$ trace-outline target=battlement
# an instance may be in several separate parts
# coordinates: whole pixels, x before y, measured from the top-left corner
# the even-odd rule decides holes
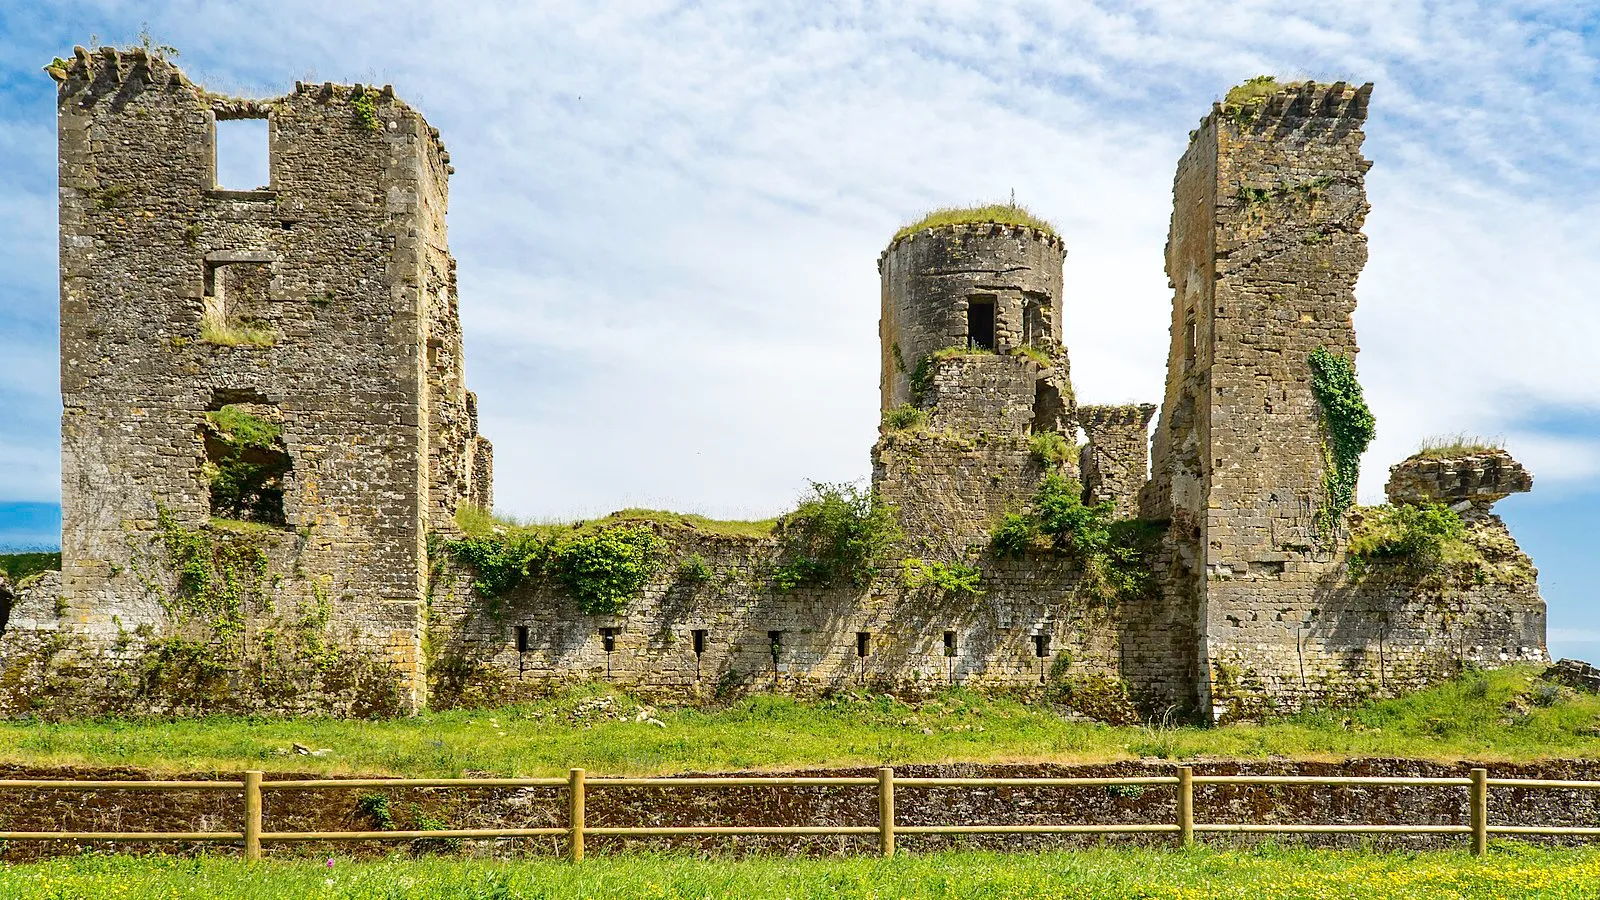
[[[1321,83],[1306,81],[1286,84],[1271,92],[1239,101],[1222,100],[1214,103],[1211,113],[1202,121],[1202,125],[1226,122],[1251,131],[1261,131],[1295,124],[1308,119],[1342,120],[1359,124],[1365,120],[1374,84],[1370,82],[1354,87],[1346,82]]]

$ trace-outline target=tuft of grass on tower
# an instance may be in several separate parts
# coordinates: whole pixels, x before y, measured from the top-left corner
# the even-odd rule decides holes
[[[1028,226],[1053,236],[1058,234],[1052,224],[1034,214],[1024,206],[1013,203],[1004,203],[958,207],[945,207],[932,210],[917,220],[899,229],[890,243],[919,231],[944,226],[962,224],[991,224]]]

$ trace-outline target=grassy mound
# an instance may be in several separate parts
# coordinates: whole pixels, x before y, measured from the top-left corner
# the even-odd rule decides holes
[[[993,224],[1029,226],[1051,235],[1058,234],[1052,224],[1029,211],[1026,207],[1012,203],[970,206],[972,207],[947,207],[936,209],[898,230],[891,243],[916,232],[942,226],[962,224]]]
[[[383,721],[217,717],[170,721],[0,722],[0,763],[93,766],[129,765],[162,772],[248,769],[439,776],[478,772],[500,775],[549,776],[579,765],[599,775],[949,762],[1101,762],[1125,759],[1410,757],[1422,759],[1503,761],[1600,757],[1600,698],[1534,681],[1539,667],[1524,666],[1470,675],[1403,698],[1375,701],[1350,709],[1307,712],[1268,723],[1205,727],[1114,726],[1064,719],[1049,707],[951,689],[917,702],[855,692],[812,703],[778,695],[755,694],[721,708],[655,708],[594,683],[537,703],[489,710],[453,710]],[[332,751],[323,757],[294,755],[295,743]]]

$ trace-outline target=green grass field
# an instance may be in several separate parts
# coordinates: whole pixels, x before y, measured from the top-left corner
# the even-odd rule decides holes
[[[1482,859],[1455,852],[1404,854],[1264,848],[1241,851],[1098,850],[1019,854],[951,852],[882,860],[867,858],[796,859],[776,857],[718,860],[679,855],[632,855],[594,858],[576,867],[554,860],[499,862],[434,858],[357,863],[346,860],[271,861],[252,867],[235,860],[84,856],[0,868],[0,895],[12,900],[77,900],[81,898],[124,898],[128,900],[224,900],[271,897],[346,900],[478,900],[613,898],[636,900],[735,898],[739,900],[836,900],[910,898],[1009,900],[1168,898],[1175,900],[1393,898],[1593,898],[1600,879],[1600,850],[1545,851],[1501,843]]]
[[[593,684],[540,703],[489,710],[435,712],[408,719],[361,721],[216,717],[178,720],[93,720],[56,723],[17,721],[0,723],[0,762],[46,765],[130,765],[161,772],[264,770],[440,776],[465,774],[545,776],[579,765],[598,775],[950,762],[1098,762],[1137,758],[1333,759],[1377,756],[1490,761],[1600,757],[1600,698],[1535,682],[1536,666],[1486,673],[1474,673],[1414,695],[1343,710],[1309,712],[1265,724],[1203,728],[1117,727],[1066,720],[1048,708],[954,689],[913,704],[885,696],[848,695],[811,703],[773,695],[753,695],[721,709],[647,708],[635,700]],[[293,743],[330,753],[314,756],[294,755]]]

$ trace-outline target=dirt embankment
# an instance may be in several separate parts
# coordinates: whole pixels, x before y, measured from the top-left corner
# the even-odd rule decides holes
[[[269,790],[264,795],[265,831],[326,831],[565,826],[566,808],[563,788]],[[594,785],[587,792],[587,824],[592,827],[718,825],[877,825],[876,787],[625,788]],[[901,786],[897,788],[897,825],[1175,822],[1174,790],[1169,786],[944,788]],[[1196,821],[1225,823],[1349,823],[1466,825],[1468,821],[1466,788],[1269,785],[1196,786]],[[242,799],[234,792],[100,792],[28,789],[0,795],[0,831],[236,831],[242,829]],[[590,851],[636,847],[809,854],[871,853],[875,836],[622,838],[589,836]],[[1600,826],[1600,791],[1495,788],[1490,791],[1490,824]],[[1465,776],[1473,765],[1368,758],[1344,762],[1195,762],[1195,774]],[[560,853],[564,839],[550,837],[492,841],[421,841],[267,844],[267,853],[373,856],[391,852],[455,852],[498,855]],[[1091,765],[911,765],[895,768],[901,777],[1172,775],[1173,763],[1152,761]],[[947,847],[1010,849],[1075,846],[1099,842],[1171,843],[1171,835],[1008,835],[940,836],[900,835],[899,846],[912,852]],[[1600,781],[1600,762],[1547,761],[1520,765],[1490,764],[1490,776]],[[1274,837],[1329,846],[1367,842],[1386,847],[1428,848],[1462,845],[1464,836],[1314,836]],[[133,768],[55,769],[0,765],[0,779],[138,779],[150,776]],[[63,841],[5,843],[0,859],[15,861],[81,851],[86,845]],[[137,852],[204,853],[206,845],[120,844]],[[875,776],[874,768],[798,770],[797,775]],[[197,773],[193,779],[238,777],[227,773]],[[1208,834],[1207,842],[1241,839]],[[210,846],[217,852],[238,852],[223,844]],[[271,778],[311,777],[276,773]]]

